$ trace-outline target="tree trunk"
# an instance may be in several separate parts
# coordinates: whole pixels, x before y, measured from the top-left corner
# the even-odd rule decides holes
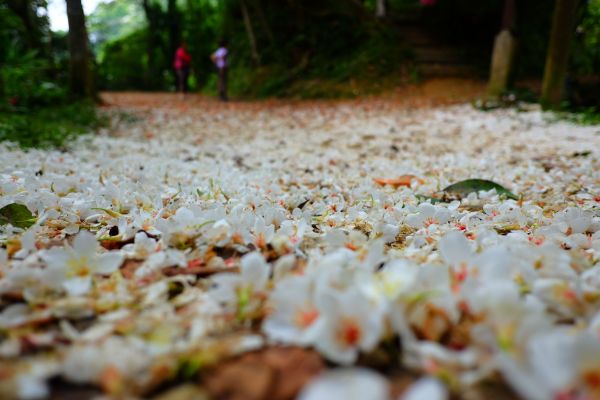
[[[541,103],[544,108],[559,108],[564,97],[570,48],[577,12],[577,8],[579,0],[556,0],[554,11],[552,26],[546,60],[542,90]]]
[[[176,0],[168,0],[167,7],[168,40],[168,47],[166,60],[171,60],[173,59],[181,41],[180,28],[180,16],[179,12],[177,8],[177,4]],[[176,73],[174,69],[172,69],[174,76],[175,82],[177,82],[177,78]]]
[[[243,18],[251,48],[251,52],[253,60],[256,65],[260,65],[260,59],[259,54],[257,48],[256,39],[246,4],[244,0],[241,0],[240,2]]]
[[[206,55],[212,48],[208,49],[207,41],[200,41],[195,40],[187,42],[189,52],[192,57],[193,67],[191,72],[195,78],[196,88],[201,88],[204,84],[206,79],[205,74],[212,67],[212,63]],[[186,0],[186,12],[181,15],[181,31],[187,32],[187,38],[203,38],[207,37],[207,29],[197,22],[203,20],[204,15],[202,5],[195,0]]]
[[[148,0],[143,0],[142,4],[148,25],[146,57],[147,57],[147,69],[145,72],[145,84],[147,89],[156,89],[159,83],[158,81],[161,75],[161,69],[158,63],[156,54],[164,49],[160,35],[161,30],[160,21],[160,6],[155,4]]]
[[[70,57],[70,85],[71,93],[77,97],[94,97],[93,81],[90,60],[90,54],[88,40],[88,36],[85,24],[85,17],[82,5],[81,0],[66,0],[67,8],[67,13],[69,28],[68,37]]]
[[[511,31],[515,28],[516,16],[516,7],[515,0],[505,0],[504,4],[503,15],[501,30],[511,30]]]
[[[376,0],[376,5],[375,16],[379,18],[385,18],[387,15],[387,9],[388,7],[387,0]]]

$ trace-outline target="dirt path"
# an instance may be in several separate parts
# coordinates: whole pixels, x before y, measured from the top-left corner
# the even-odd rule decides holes
[[[228,109],[255,109],[265,107],[292,105],[296,107],[309,107],[339,104],[354,104],[358,105],[371,104],[386,104],[390,106],[408,108],[420,108],[455,104],[467,102],[484,95],[486,82],[469,79],[446,78],[442,79],[432,79],[418,85],[408,85],[395,88],[380,95],[358,99],[338,100],[296,101],[273,99],[252,102],[244,101],[235,101],[225,104],[206,96],[194,94],[187,95],[183,101],[178,94],[171,93],[123,92],[107,92],[102,94],[102,98],[106,103],[106,107],[129,108],[143,110],[165,108],[181,111],[185,111],[195,108],[200,108],[210,111]]]
[[[484,151],[487,155],[512,153],[515,160],[524,157],[550,157],[554,155],[587,150],[599,141],[598,127],[576,127],[541,112],[534,106],[525,106],[534,113],[521,113],[514,109],[498,110],[487,113],[477,111],[467,104],[485,94],[484,82],[462,79],[436,79],[418,85],[395,88],[379,96],[345,100],[296,101],[273,99],[258,101],[233,101],[225,103],[203,95],[191,94],[182,99],[178,94],[131,92],[103,93],[104,109],[114,117],[110,132],[112,136],[133,138],[170,140],[222,150],[219,146],[228,146],[235,154],[255,139],[276,143],[286,140],[288,145],[274,149],[274,158],[296,146],[318,148],[323,141],[332,141],[341,150],[347,147],[347,143],[363,138],[365,148],[386,138],[395,146],[401,144],[403,150],[411,149],[412,154],[462,154],[478,158]],[[358,148],[350,146],[348,155],[356,153]]]

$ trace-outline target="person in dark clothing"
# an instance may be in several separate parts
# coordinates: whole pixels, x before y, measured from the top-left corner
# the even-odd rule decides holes
[[[192,60],[190,55],[187,51],[185,42],[182,42],[180,46],[177,50],[175,55],[174,64],[174,68],[176,72],[177,80],[177,91],[184,95],[188,90],[188,79],[190,71],[190,65]]]
[[[211,55],[211,59],[216,66],[218,70],[218,86],[219,96],[222,101],[228,101],[227,92],[227,87],[228,57],[227,40],[221,40],[219,44],[219,48]]]

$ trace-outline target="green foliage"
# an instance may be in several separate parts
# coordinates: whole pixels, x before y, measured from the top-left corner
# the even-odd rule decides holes
[[[581,22],[577,29],[574,41],[573,56],[573,66],[576,71],[581,74],[591,75],[596,74],[600,71],[600,0],[590,0],[587,5],[582,11]]]
[[[420,78],[418,66],[411,68],[411,51],[403,41],[400,27],[407,19],[423,26],[442,43],[461,48],[468,61],[487,69],[493,39],[500,26],[504,1],[451,0],[438,2],[434,7],[420,7],[418,0],[389,0],[390,17],[383,21],[374,18],[375,1],[331,0],[318,0],[271,2],[264,0],[245,0],[259,58],[258,64],[251,56],[251,47],[242,12],[241,0],[178,0],[176,14],[169,14],[166,0],[150,0],[155,28],[152,32],[134,22],[136,30],[125,33],[124,22],[130,13],[143,14],[137,1],[126,0],[118,6],[109,3],[90,17],[90,21],[103,21],[104,25],[95,22],[91,24],[91,35],[106,38],[99,48],[99,67],[101,86],[106,89],[138,89],[151,90],[173,88],[172,58],[173,24],[177,25],[177,36],[186,41],[193,58],[192,71],[194,89],[202,88],[210,94],[216,91],[215,70],[208,58],[222,36],[229,39],[231,68],[230,73],[230,90],[235,97],[349,97],[374,92],[403,78],[418,82]],[[518,77],[540,76],[544,65],[553,0],[541,0],[534,2],[517,2],[517,20],[516,33],[519,38]],[[597,70],[598,37],[600,0],[590,0],[582,22],[585,38],[574,52],[574,68],[578,73]],[[108,15],[120,23],[108,23]]]
[[[22,41],[24,41],[24,29],[21,22],[17,16],[15,15],[5,6],[0,1],[0,65],[5,62],[10,48],[13,47],[21,47]]]
[[[229,38],[230,58],[230,92],[237,97],[281,96],[302,98],[323,97],[345,97],[373,93],[407,79],[416,82],[420,80],[419,69],[406,61],[412,58],[411,50],[403,41],[403,24],[419,24],[441,43],[459,47],[466,60],[487,70],[492,43],[501,21],[503,1],[444,0],[431,7],[421,7],[418,0],[389,0],[389,17],[382,21],[374,17],[375,0],[291,0],[287,1],[245,0],[259,56],[258,62],[253,60],[240,0],[120,0],[100,3],[87,20],[93,49],[97,56],[98,87],[105,90],[166,90],[174,88],[173,53],[180,39],[186,40],[192,59],[192,90],[216,91],[216,71],[209,58],[221,37]],[[35,17],[38,41],[25,29],[23,21],[0,0],[0,109],[11,103],[27,109],[52,104],[64,104],[66,96],[66,40],[47,33],[47,17]],[[518,77],[540,76],[543,68],[551,19],[552,0],[541,0],[533,2],[517,2]],[[600,68],[600,0],[582,2],[581,22],[573,52],[572,75],[595,75]],[[44,4],[43,0],[27,0],[34,4]],[[590,104],[583,101],[572,104]]]
[[[3,2],[0,2],[0,112],[13,109],[21,111],[43,106],[64,104],[67,100],[67,72],[66,41],[63,36],[50,34],[47,18],[41,13],[36,13],[37,8],[44,6],[45,1],[39,0],[27,0],[28,7],[32,9],[28,15],[19,14]]]
[[[222,37],[228,38],[230,45],[230,90],[234,96],[253,97],[278,96],[309,97],[329,97],[350,96],[366,92],[355,88],[369,86],[368,91],[378,91],[387,83],[385,77],[397,74],[398,68],[410,55],[392,28],[378,22],[369,10],[348,0],[267,3],[263,0],[246,0],[260,58],[260,66],[252,60],[246,27],[242,19],[240,0],[189,0],[178,2],[177,18],[179,35],[187,43],[192,59],[192,83],[210,92],[216,91],[216,71],[209,58]],[[117,21],[98,48],[100,88],[113,90],[136,89],[151,90],[172,88],[174,83],[172,67],[173,52],[169,45],[173,40],[166,1],[149,1],[152,23],[160,29],[150,32],[146,26],[124,35],[117,25],[123,23],[122,6],[120,14],[115,17]],[[103,34],[96,31],[98,24],[91,24],[91,37]],[[96,11],[89,19],[92,21],[102,20]]]
[[[59,147],[63,146],[76,136],[87,132],[102,125],[105,121],[98,117],[95,107],[92,103],[75,103],[54,107],[46,107],[28,110],[0,111],[0,141],[6,141],[15,143],[24,148],[41,147]]]
[[[517,200],[518,196],[513,193],[509,190],[501,185],[489,180],[479,179],[468,179],[453,184],[443,189],[443,192],[465,196],[470,193],[482,191],[488,191],[494,189],[498,195],[503,195],[511,199]]]
[[[192,90],[199,88],[207,84],[213,75],[214,76],[215,69],[209,57],[210,54],[215,51],[218,40],[220,39],[221,15],[219,11],[219,2],[214,0],[202,1],[195,1],[191,0],[186,2],[186,7],[183,11],[182,26],[182,38],[187,44],[188,51],[192,57],[192,73],[194,80],[191,86]]]
[[[121,38],[109,41],[103,46],[102,53],[102,59],[99,60],[99,83],[102,88],[112,90],[141,89],[163,89],[166,87],[160,84],[163,80],[161,76],[149,76],[150,72],[148,68],[147,45],[147,29],[143,29],[133,32]],[[156,55],[160,56],[159,51]]]
[[[3,100],[3,104],[0,108],[6,108],[8,103],[17,108],[27,108],[55,104],[64,102],[67,96],[66,89],[55,83],[50,80],[48,60],[39,58],[36,51],[32,50],[25,53],[18,54],[17,50],[9,50],[7,60],[0,71],[0,81],[4,82],[2,96]]]
[[[208,57],[215,49],[221,36],[229,39],[230,59],[230,90],[235,97],[291,96],[300,98],[353,96],[375,92],[402,79],[421,80],[417,68],[410,69],[411,50],[403,42],[401,26],[406,19],[423,26],[442,43],[459,47],[468,61],[487,70],[492,44],[502,17],[503,0],[476,2],[469,0],[440,0],[434,7],[420,7],[418,0],[389,0],[389,19],[382,21],[374,17],[375,0],[316,0],[273,2],[262,0],[245,0],[259,58],[258,62],[254,60],[240,0],[179,0],[175,12],[169,10],[167,0],[149,0],[151,16],[145,14],[147,26],[126,23],[126,13],[145,16],[138,0],[108,3],[90,16],[92,37],[102,37],[104,41],[99,41],[99,67],[101,87],[107,89],[137,89],[152,90],[173,88],[174,79],[172,65],[174,40],[184,39],[193,58],[192,71],[194,89],[202,88],[210,94],[216,91],[216,72]],[[519,38],[518,77],[540,76],[544,65],[553,0],[543,0],[534,2],[517,2],[517,19],[516,33]],[[574,51],[574,68],[579,73],[598,70],[597,59],[600,22],[600,0],[590,0],[583,18],[582,27],[586,37]]]
[[[552,18],[553,1],[546,0],[526,2],[517,2],[517,32],[519,40],[519,50],[517,54],[518,75],[523,76],[541,76],[545,64],[548,41]],[[578,26],[573,43],[570,70],[571,75],[596,74],[600,69],[600,0],[582,1]]]
[[[97,52],[99,60],[103,60],[104,56],[102,52],[104,44],[112,40],[123,38],[144,27],[145,23],[140,0],[120,0],[103,3],[99,3],[93,13],[90,14],[87,19],[87,24],[90,36],[90,40],[95,51]]]
[[[48,31],[48,19],[36,11],[45,5],[44,1],[31,0],[26,4],[31,8],[31,12],[25,16],[8,7],[4,2],[0,2],[0,71],[0,141],[13,142],[25,148],[34,147],[62,146],[75,135],[82,133],[96,126],[99,122],[93,103],[70,103],[67,87],[67,44],[64,35],[53,35]]]
[[[16,203],[12,203],[0,208],[0,226],[3,225],[10,224],[15,227],[26,229],[33,225],[36,221],[36,219],[31,212],[25,205]]]
[[[292,2],[279,2],[266,7],[264,1],[250,1],[246,0],[260,58],[260,65],[256,65],[251,56],[247,28],[244,24],[238,0],[225,1],[224,20],[232,56],[231,91],[235,96],[252,97],[281,96],[303,98],[323,98],[348,97],[379,91],[388,84],[390,76],[399,77],[399,70],[410,55],[401,39],[392,27],[375,19],[371,11],[355,2],[344,0]]]
[[[10,106],[29,107],[39,104],[46,104],[55,102],[64,94],[58,86],[51,83],[49,75],[50,70],[49,59],[43,53],[42,38],[31,36],[35,34],[40,34],[46,26],[47,22],[41,19],[33,21],[40,25],[34,28],[27,29],[22,17],[16,14],[4,3],[0,1],[0,110],[5,109]]]
[[[93,13],[89,15],[87,20],[92,46],[97,56],[97,74],[98,84],[101,89],[115,90],[151,88],[149,83],[150,79],[147,69],[147,54],[148,42],[146,25],[140,0],[124,0],[99,4]],[[160,76],[155,81],[160,82]]]
[[[532,76],[541,77],[543,73],[550,30],[551,26],[553,6],[554,2],[551,0],[540,0],[538,1],[517,1],[517,22],[516,31],[518,42],[518,47],[516,63],[517,73],[518,76]]]
[[[118,6],[110,3],[92,13],[89,20],[103,22],[90,25],[90,36],[101,38],[97,43],[99,81],[101,89],[116,90],[132,89],[151,90],[164,90],[174,88],[174,77],[172,65],[175,48],[181,39],[185,40],[189,51],[192,56],[192,89],[206,83],[213,69],[209,56],[216,46],[218,29],[221,19],[218,10],[218,2],[207,0],[193,0],[177,3],[177,9],[170,14],[165,1],[149,1],[150,22],[140,6],[140,2],[136,0],[127,0]],[[123,13],[135,8],[136,17],[131,19],[135,21],[132,25]],[[146,23],[138,23],[138,17],[146,18]],[[110,15],[116,17],[107,21]]]
[[[555,115],[557,119],[565,120],[571,122],[581,125],[600,125],[600,112],[597,108],[593,107],[589,107],[585,108],[581,108],[575,111],[568,111],[556,112]]]
[[[400,44],[400,39],[390,40],[384,37],[369,40],[353,49],[346,49],[337,57],[328,57],[326,52],[316,54],[312,60],[307,59],[294,68],[278,65],[274,67],[280,69],[272,72],[262,85],[256,85],[258,89],[252,90],[253,86],[246,87],[247,93],[261,97],[272,96],[279,96],[303,98],[328,98],[353,97],[377,92],[398,83],[400,76],[398,72],[404,62],[410,58],[410,52]]]

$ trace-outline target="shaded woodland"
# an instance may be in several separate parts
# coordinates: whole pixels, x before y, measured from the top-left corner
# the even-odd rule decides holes
[[[0,5],[0,61],[2,68],[0,80],[3,105],[56,104],[57,99],[72,97],[93,97],[96,90],[173,90],[175,78],[172,67],[173,54],[181,41],[186,41],[193,60],[191,85],[193,90],[214,93],[216,85],[215,71],[209,57],[220,39],[227,38],[231,48],[231,89],[235,96],[249,98],[272,96],[308,98],[355,96],[374,93],[398,84],[413,83],[434,75],[457,75],[488,79],[495,37],[503,29],[509,30],[517,45],[508,76],[500,92],[510,90],[513,82],[526,80],[541,81],[545,70],[559,74],[546,82],[558,80],[559,93],[553,96],[576,105],[594,106],[593,93],[597,89],[600,64],[600,1],[547,0],[534,2],[453,0],[426,2],[415,0],[360,1],[356,0],[299,1],[233,0],[126,0],[101,3],[87,18],[82,14],[80,1],[68,0],[70,32],[52,32],[49,27],[46,0],[1,0]],[[557,49],[560,54],[549,56],[554,61],[548,66],[549,49]],[[569,17],[553,20],[554,10]],[[553,23],[557,33],[551,37]]]

